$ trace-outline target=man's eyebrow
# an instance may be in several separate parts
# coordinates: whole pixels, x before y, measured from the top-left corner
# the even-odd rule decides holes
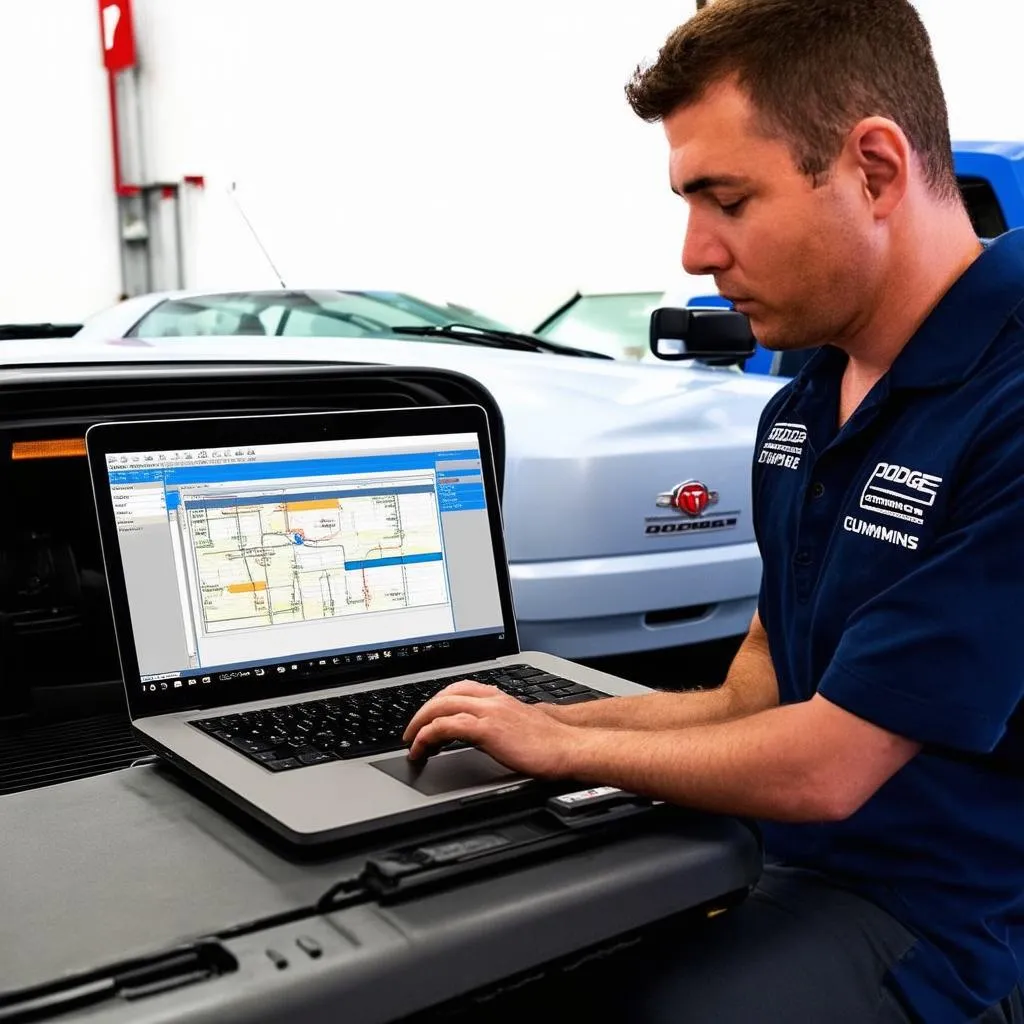
[[[693,195],[711,188],[720,187],[736,187],[745,185],[749,183],[749,179],[740,176],[726,175],[706,176],[690,180],[683,184],[681,188],[672,190],[681,196]]]

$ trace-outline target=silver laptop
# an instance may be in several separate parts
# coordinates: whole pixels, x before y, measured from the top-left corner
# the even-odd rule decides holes
[[[448,407],[98,424],[87,432],[88,453],[124,682],[133,728],[143,743],[294,843],[324,842],[458,809],[471,802],[508,798],[537,783],[510,771],[475,748],[443,750],[422,765],[410,762],[400,736],[412,715],[432,694],[454,680],[473,676],[525,701],[563,704],[645,692],[645,688],[552,656],[519,650],[486,413],[478,406]]]

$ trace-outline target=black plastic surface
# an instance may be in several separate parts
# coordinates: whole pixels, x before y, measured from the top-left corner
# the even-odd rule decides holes
[[[358,875],[368,856],[367,846],[314,861],[290,860],[179,786],[176,776],[155,765],[0,799],[0,834],[5,838],[0,922],[0,994],[164,953],[207,936],[220,936],[227,955],[238,960],[239,970],[124,1003],[116,1001],[71,1015],[76,1019],[216,1021],[251,1020],[331,1020],[344,999],[347,1021],[384,1021],[412,1012],[629,929],[745,888],[758,877],[759,860],[755,839],[739,822],[681,813],[615,843],[502,870],[391,905],[364,902],[322,916],[295,916],[341,879]],[[246,923],[273,917],[279,919],[252,933]]]

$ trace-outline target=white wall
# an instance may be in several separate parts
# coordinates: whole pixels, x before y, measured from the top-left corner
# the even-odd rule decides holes
[[[666,34],[693,6],[690,0],[523,0],[503,6],[471,0],[287,0],[135,0],[144,98],[146,172],[151,180],[206,174],[209,188],[185,200],[188,284],[215,287],[273,283],[274,279],[224,190],[232,180],[288,283],[401,288],[463,301],[519,323],[533,322],[577,288],[657,289],[679,284],[678,251],[685,218],[682,204],[668,192],[662,130],[634,118],[621,91],[634,64],[655,54]],[[0,1],[0,128],[4,142],[0,173],[0,320],[81,317],[113,300],[120,288],[105,95],[94,0]],[[956,136],[1024,138],[1024,119],[1015,60],[1024,14],[1006,0],[918,0],[940,57]]]
[[[1024,30],[1024,5],[1015,0],[913,0],[930,32],[947,97],[953,139],[1024,140],[1024,74],[1021,69],[1020,53]]]
[[[525,0],[503,7],[472,0],[393,0],[375,5],[314,0],[247,0],[243,19],[237,0],[151,0],[141,32],[147,66],[150,173],[173,177],[198,170],[211,182],[193,233],[192,281],[203,286],[274,280],[223,190],[231,180],[288,282],[403,288],[468,301],[501,316],[530,319],[544,315],[578,286],[660,287],[675,258],[682,213],[668,191],[661,128],[641,123],[625,104],[622,88],[636,62],[655,52],[680,15],[681,0],[649,0],[630,9],[616,0]]]
[[[121,288],[109,130],[106,77],[101,64],[97,6],[84,0],[46,0],[42,2],[0,0],[0,322],[77,319],[92,309],[115,301]]]

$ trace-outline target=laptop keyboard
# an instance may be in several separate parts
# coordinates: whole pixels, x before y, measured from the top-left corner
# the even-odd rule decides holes
[[[189,723],[274,772],[328,762],[386,753],[406,748],[401,735],[417,710],[431,697],[455,681],[469,679],[494,686],[526,703],[573,704],[609,696],[606,694],[525,664],[388,687],[194,721]]]

